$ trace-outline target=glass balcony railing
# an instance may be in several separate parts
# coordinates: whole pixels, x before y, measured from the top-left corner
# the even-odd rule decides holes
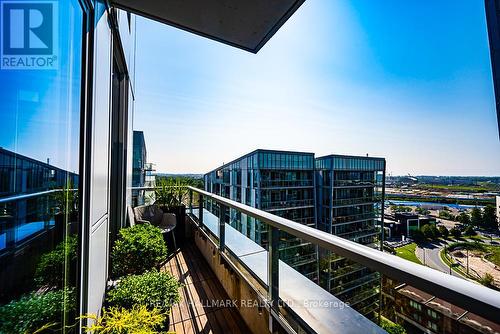
[[[301,200],[293,200],[271,201],[266,201],[262,200],[261,203],[261,209],[266,211],[270,210],[274,210],[290,208],[299,207],[308,207],[314,206],[314,199],[303,199]]]
[[[411,262],[392,255],[301,224],[196,188],[189,187],[191,202],[188,209],[188,215],[199,228],[218,249],[219,254],[240,272],[244,279],[252,284],[265,300],[272,316],[277,322],[297,332],[336,333],[386,333],[379,325],[384,318],[411,319],[422,332],[434,332],[441,326],[452,326],[462,333],[488,333],[485,328],[499,328],[497,317],[500,312],[500,292]],[[237,212],[241,215],[252,218],[254,222],[265,226],[264,232],[259,238],[242,232],[260,228],[241,222],[241,231],[229,224],[229,212]],[[296,257],[284,256],[282,244],[287,244],[300,240],[311,249],[317,249],[311,253],[303,252]],[[291,236],[284,240],[283,233]]]
[[[261,188],[276,188],[297,187],[313,187],[314,183],[315,182],[311,179],[308,179],[304,180],[261,180],[261,185],[260,183]]]

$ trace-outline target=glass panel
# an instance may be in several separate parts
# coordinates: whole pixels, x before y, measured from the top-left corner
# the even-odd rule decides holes
[[[16,21],[14,13],[28,13],[34,10],[43,17],[42,28],[50,32],[36,37],[55,57],[37,56],[38,51],[25,46],[31,57],[13,56],[18,62],[34,60],[37,65],[20,70],[1,68],[0,75],[2,86],[0,93],[0,180],[0,316],[0,333],[32,333],[45,325],[53,323],[51,327],[55,332],[61,331],[64,325],[73,325],[77,310],[77,255],[79,212],[79,162],[81,83],[82,59],[83,13],[78,1],[71,1],[30,3],[18,1],[10,11],[4,5],[2,19],[8,16]],[[22,33],[23,26],[18,24],[20,31],[10,30],[11,35],[32,40],[33,36]],[[24,198],[15,198],[19,195],[28,195]]]

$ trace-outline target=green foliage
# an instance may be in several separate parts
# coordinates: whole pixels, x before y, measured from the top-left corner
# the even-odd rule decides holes
[[[471,219],[469,215],[465,212],[461,212],[457,217],[457,219],[461,224],[466,225],[470,225],[471,223]]]
[[[199,188],[203,188],[203,181],[200,179],[179,176],[177,177],[161,177],[157,179],[157,188],[155,191],[155,203],[163,207],[169,208],[187,203],[189,193],[188,192],[188,186],[191,186]]]
[[[417,213],[423,215],[428,215],[430,214],[430,210],[420,207],[417,207],[416,210]]]
[[[134,305],[131,309],[112,307],[108,309],[103,309],[101,318],[94,315],[90,315],[82,316],[81,318],[91,320],[92,325],[88,327],[84,327],[85,332],[99,334],[151,334],[160,333],[158,329],[162,326],[166,318],[166,315],[156,308],[149,310],[145,305]]]
[[[395,213],[398,212],[411,212],[412,210],[412,208],[407,206],[399,205],[391,205],[390,209]]]
[[[439,217],[445,219],[454,221],[458,218],[452,214],[447,210],[440,210],[439,213]]]
[[[74,311],[76,308],[76,295],[74,289],[65,289],[63,290],[50,291],[41,294],[33,293],[27,295],[0,307],[0,333],[22,333],[24,334],[33,333],[42,327],[46,328],[48,327],[61,326],[64,312]]]
[[[464,231],[464,235],[469,236],[473,236],[477,234],[474,230],[474,228],[473,227],[469,225],[469,227],[468,225]]]
[[[483,277],[478,280],[479,283],[483,285],[488,287],[492,287],[493,285],[494,279],[492,275],[488,273],[486,273]]]
[[[438,229],[440,234],[443,238],[447,238],[449,235],[449,231],[445,226],[441,225],[437,227],[439,228]]]
[[[441,234],[437,227],[436,228],[435,224],[427,224],[423,226],[422,225],[421,229],[423,236],[428,239],[432,239],[431,240],[439,238]]]
[[[115,277],[130,274],[140,274],[157,267],[166,260],[167,250],[160,228],[147,224],[139,224],[128,228],[121,229],[119,233],[119,239],[116,241],[112,251],[112,270]]]
[[[386,331],[390,334],[406,334],[406,330],[400,325],[393,322],[383,317],[382,316],[380,324],[380,327]]]
[[[423,232],[420,230],[415,230],[410,233],[412,233],[411,235],[414,241],[415,240],[416,242],[420,242],[425,240],[425,236]]]
[[[482,222],[484,227],[490,229],[498,229],[498,226],[496,214],[495,207],[488,205],[483,210],[483,214],[482,218],[483,222]]]
[[[57,191],[52,194],[52,198],[55,204],[55,206],[53,214],[59,214],[57,213],[68,214],[74,212],[78,210],[77,205],[78,207],[78,191],[74,191],[75,187],[70,181],[63,190]]]
[[[77,255],[78,240],[76,235],[70,236],[64,241],[57,245],[54,250],[42,255],[37,265],[34,277],[38,287],[44,286],[52,288],[62,288],[64,284],[65,264],[68,263],[70,268],[74,268],[76,263]]]
[[[481,211],[478,207],[474,207],[472,210],[471,215],[471,223],[473,226],[480,227],[482,224],[483,219]]]
[[[450,235],[454,237],[455,239],[459,239],[461,236],[461,232],[459,228],[455,227],[454,226],[451,230],[450,228]]]
[[[434,237],[431,229],[429,224],[427,224],[423,226],[422,225],[421,230],[425,238],[429,239],[433,239]]]
[[[113,306],[118,306],[126,308],[131,308],[134,304],[145,305],[150,310],[157,308],[163,312],[168,313],[173,304],[180,301],[180,296],[179,292],[180,286],[179,282],[172,276],[168,273],[155,271],[151,271],[140,275],[131,275],[122,279],[115,288],[110,291],[108,295],[108,302]]]

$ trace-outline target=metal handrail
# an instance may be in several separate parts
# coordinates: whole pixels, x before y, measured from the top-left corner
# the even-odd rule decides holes
[[[446,301],[463,308],[492,321],[497,323],[500,312],[500,292],[491,289],[457,277],[451,276],[430,268],[416,264],[393,255],[379,251],[345,239],[295,222],[223,197],[205,191],[188,185],[188,189],[229,208],[237,210],[273,227],[290,234],[366,266],[396,280],[403,282],[441,298]]]
[[[44,191],[38,192],[25,194],[21,194],[7,197],[0,198],[0,203],[4,203],[21,200],[36,197],[62,191],[67,191],[65,190],[72,191],[77,191],[77,189],[53,189],[51,190]]]

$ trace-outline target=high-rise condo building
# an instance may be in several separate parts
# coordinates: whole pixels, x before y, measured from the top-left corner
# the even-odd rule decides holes
[[[385,159],[381,158],[330,155],[315,159],[318,228],[329,233],[375,248],[381,245],[380,223],[383,218],[383,195],[385,171]],[[319,264],[320,282],[323,287],[341,299],[366,316],[372,318],[378,310],[380,293],[380,281],[379,274],[357,263],[320,249],[319,254]]]
[[[204,175],[205,183],[205,190],[294,221],[312,227],[316,227],[315,210],[314,153],[263,150],[259,149],[243,156]],[[280,258],[297,270],[312,280],[317,281],[317,253],[314,246],[282,232],[280,239]],[[231,210],[230,224],[249,238],[263,246],[267,245],[267,226],[244,214],[235,213]],[[210,206],[206,209],[213,211],[216,209]]]

